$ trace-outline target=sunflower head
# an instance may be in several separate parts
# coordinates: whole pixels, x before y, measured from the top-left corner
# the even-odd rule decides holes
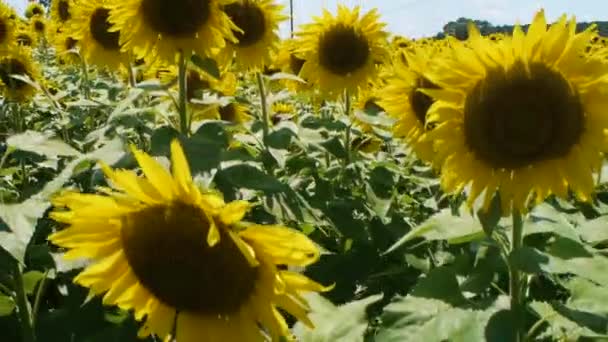
[[[25,17],[29,19],[35,16],[44,16],[46,13],[45,7],[39,3],[37,2],[29,2],[29,3],[25,10]]]
[[[36,35],[39,37],[42,37],[46,35],[47,27],[47,22],[44,17],[39,15],[35,15],[30,18],[30,23],[31,31]]]
[[[67,22],[71,19],[72,3],[73,0],[53,0],[51,3],[50,13],[51,11],[51,18],[55,21],[62,24]]]
[[[384,24],[380,23],[378,13],[375,9],[361,16],[359,6],[352,10],[339,4],[337,17],[325,10],[322,17],[316,17],[313,23],[305,25],[298,34],[299,40],[297,53],[305,62],[301,71],[302,77],[319,86],[320,90],[326,94],[334,97],[340,95],[345,89],[355,94],[357,88],[364,85],[375,78],[377,74],[375,63],[387,57],[386,41],[387,33],[383,30]]]
[[[59,30],[53,37],[52,41],[56,51],[56,55],[60,62],[65,65],[71,65],[79,62],[79,56],[75,51],[78,47],[78,40],[71,36],[65,31]]]
[[[0,3],[0,48],[9,46],[13,42],[16,26],[15,20],[10,18],[14,13],[11,8],[4,4],[5,3]]]
[[[218,194],[201,190],[193,184],[187,160],[178,142],[171,143],[171,173],[147,154],[134,149],[134,154],[146,178],[140,178],[134,171],[114,170],[102,164],[102,169],[113,186],[102,195],[65,192],[52,201],[57,208],[50,216],[54,219],[69,226],[48,238],[56,245],[67,248],[66,258],[86,257],[94,262],[75,278],[75,282],[89,288],[93,295],[103,295],[103,303],[133,311],[137,320],[144,320],[139,336],[157,335],[160,339],[169,339],[173,331],[178,341],[196,341],[206,339],[222,341],[240,341],[263,340],[265,333],[275,340],[289,335],[288,327],[278,308],[284,309],[299,320],[311,325],[307,315],[307,302],[300,296],[303,291],[323,291],[328,289],[298,273],[280,270],[277,265],[309,265],[318,259],[319,251],[305,235],[282,226],[266,226],[242,221],[251,205],[245,201],[225,202]]]
[[[92,0],[86,2],[80,3],[73,8],[71,21],[69,27],[66,31],[67,35],[81,42],[80,47],[82,55],[88,63],[102,67],[106,67],[115,70],[127,62],[127,56],[121,52],[121,46],[119,40],[120,32],[115,30],[109,20],[112,1],[106,0]]]
[[[42,78],[39,70],[32,58],[32,53],[30,48],[19,46],[11,46],[0,59],[0,80],[3,87],[3,94],[8,100],[19,102],[26,102],[35,95],[37,88],[22,80],[13,77],[14,75],[28,78],[34,82],[39,82]]]
[[[282,14],[283,6],[277,5],[271,0],[245,0],[226,5],[222,8],[238,29],[232,31],[237,40],[237,43],[228,43],[224,51],[224,58],[228,59],[234,56],[236,64],[241,68],[246,70],[251,69],[258,69],[271,64],[271,56],[276,50],[279,41],[278,32],[278,26],[281,21],[287,18]]]
[[[234,0],[126,0],[112,2],[110,20],[121,33],[121,42],[125,51],[134,51],[137,55],[142,56],[153,54],[166,62],[173,63],[177,54],[181,51],[188,55],[194,52],[202,56],[212,56],[225,46],[225,39],[235,40],[232,30],[237,30],[236,26],[231,22],[226,13],[222,10],[222,6],[234,2]]]
[[[504,215],[513,210],[526,211],[529,204],[541,201],[551,194],[566,198],[570,189],[580,200],[588,200],[594,188],[593,175],[602,165],[602,154],[608,147],[606,136],[608,121],[604,118],[608,103],[608,96],[603,89],[608,85],[604,76],[608,70],[608,65],[599,59],[581,58],[581,54],[595,32],[593,27],[575,34],[576,22],[563,16],[548,28],[543,11],[539,11],[525,35],[520,27],[516,26],[511,37],[495,42],[482,38],[475,26],[469,26],[469,40],[465,43],[455,42],[448,57],[437,62],[437,67],[424,73],[426,77],[440,88],[425,92],[436,101],[428,111],[427,120],[433,121],[437,128],[427,134],[429,139],[434,140],[436,153],[442,161],[442,186],[449,192],[456,192],[466,188],[471,205],[478,197],[485,207],[495,193],[499,191]]]

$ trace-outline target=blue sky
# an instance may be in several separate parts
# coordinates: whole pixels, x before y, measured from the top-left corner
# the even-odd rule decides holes
[[[294,0],[294,20],[297,25],[309,21],[313,15],[319,15],[324,7],[334,12],[338,3],[342,3],[350,6],[361,5],[364,9],[379,8],[382,20],[387,23],[388,29],[392,32],[411,37],[418,37],[432,35],[440,31],[444,24],[461,16],[487,20],[495,24],[528,23],[537,9],[544,8],[550,21],[565,13],[576,16],[578,21],[608,20],[608,0],[602,0]],[[3,0],[14,6],[21,14],[27,3],[27,0]],[[281,29],[284,34],[289,31],[288,24],[284,24]],[[290,0],[276,0],[288,6]]]

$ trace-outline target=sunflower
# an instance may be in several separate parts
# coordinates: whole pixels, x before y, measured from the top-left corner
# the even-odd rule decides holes
[[[119,37],[120,33],[113,30],[109,21],[110,11],[110,0],[91,0],[84,2],[80,2],[73,8],[71,24],[66,32],[71,37],[80,42],[80,50],[82,55],[88,63],[96,65],[100,67],[107,67],[113,70],[118,69],[121,64],[126,64],[128,60],[127,56],[120,51]]]
[[[380,89],[374,84],[370,84],[369,86],[364,88],[360,88],[355,101],[354,106],[355,109],[363,112],[368,115],[374,116],[381,112],[384,112],[384,108],[382,108],[379,104],[380,99],[378,95]],[[366,133],[373,133],[373,127],[368,123],[362,121],[355,116],[353,120],[362,131]]]
[[[223,52],[224,59],[230,60],[234,56],[238,67],[245,70],[252,69],[260,69],[271,64],[271,54],[276,51],[279,40],[278,31],[279,23],[288,18],[282,14],[284,6],[275,4],[272,0],[242,0],[225,6],[224,5],[223,10],[240,30],[233,32],[238,41],[237,43],[228,42]]]
[[[238,30],[222,9],[222,5],[228,5],[236,0],[127,0],[121,1],[115,0],[112,4],[112,11],[110,15],[110,20],[121,33],[120,41],[125,51],[135,51],[138,57],[153,53],[163,60],[173,64],[177,52],[182,51],[187,54],[194,52],[201,56],[211,56],[216,54],[217,50],[226,47],[225,39],[236,41],[232,30]]]
[[[380,100],[376,103],[386,111],[389,116],[396,120],[393,130],[395,136],[404,139],[420,159],[427,161],[432,161],[433,155],[432,143],[424,138],[427,127],[427,112],[434,101],[423,89],[438,89],[437,85],[424,76],[423,72],[432,67],[438,52],[432,47],[424,46],[415,46],[406,51],[401,51],[405,61],[394,61],[393,67],[384,73],[387,83],[379,93]]]
[[[332,16],[329,11],[325,10],[322,17],[315,17],[313,23],[304,25],[301,31],[297,34],[299,38],[297,52],[305,62],[301,71],[301,76],[312,83],[317,84],[321,91],[328,95],[339,96],[345,89],[355,94],[357,89],[376,77],[377,71],[375,61],[384,59],[387,55],[387,34],[383,29],[385,24],[379,22],[379,15],[376,8],[360,17],[360,10],[358,6],[351,10],[339,4],[337,17]]]
[[[7,47],[12,43],[14,38],[15,24],[15,20],[9,19],[14,13],[11,8],[2,2],[0,2],[0,49],[3,49]]]
[[[9,100],[17,102],[26,102],[35,95],[37,88],[28,83],[11,76],[18,75],[23,77],[27,77],[35,82],[42,80],[41,73],[32,58],[32,52],[30,48],[19,46],[13,46],[8,49],[4,55],[0,57],[0,79],[3,91],[3,96]]]
[[[574,18],[568,22],[565,14],[547,30],[544,12],[540,10],[525,35],[519,25],[514,28],[513,35],[498,42],[491,42],[481,37],[477,28],[470,25],[467,46],[456,41],[450,57],[437,61],[437,68],[426,71],[424,76],[442,89],[429,89],[424,92],[436,100],[429,110],[426,120],[435,122],[436,128],[427,133],[428,138],[435,141],[435,151],[442,161],[441,184],[447,192],[455,193],[467,187],[469,204],[480,198],[480,203],[487,207],[496,191],[499,193],[505,216],[512,210],[526,211],[528,204],[538,203],[551,194],[566,198],[570,189],[581,201],[589,200],[594,188],[593,173],[602,166],[602,154],[608,147],[606,138],[608,101],[607,80],[608,65],[597,59],[580,58],[581,53],[594,33],[594,27],[576,35]]]
[[[27,27],[20,27],[16,30],[15,35],[15,40],[18,45],[23,46],[35,48],[37,44],[37,40],[34,37],[29,27],[25,26]]]
[[[56,23],[63,24],[69,21],[72,17],[71,13],[72,9],[72,0],[53,0],[51,3],[50,13],[51,11],[51,17]]]
[[[41,38],[46,36],[47,27],[47,23],[45,18],[39,15],[35,15],[30,18],[30,22],[31,30],[37,37]]]
[[[76,50],[78,45],[78,41],[66,32],[59,30],[54,34],[52,41],[55,48],[57,59],[63,64],[74,64],[79,62],[79,58],[78,54]]]
[[[34,16],[44,16],[46,12],[45,7],[39,3],[37,2],[30,2],[26,8],[25,13],[25,17],[29,19],[33,17]]]
[[[114,170],[103,164],[102,169],[114,188],[104,190],[105,195],[65,192],[53,200],[54,205],[69,210],[56,210],[50,216],[57,221],[69,225],[67,229],[52,234],[48,239],[56,245],[70,249],[64,258],[90,258],[93,262],[73,280],[77,283],[89,288],[92,295],[103,295],[103,303],[134,311],[136,320],[145,320],[139,332],[140,336],[158,335],[161,339],[168,337],[174,329],[176,341],[254,341],[263,339],[262,327],[274,340],[289,335],[288,327],[277,307],[282,308],[298,319],[312,326],[307,316],[308,306],[300,293],[304,291],[322,291],[328,289],[297,273],[278,269],[277,265],[309,265],[319,258],[319,250],[305,235],[282,226],[267,226],[240,222],[250,207],[249,202],[241,201],[226,203],[217,194],[200,191],[193,183],[187,161],[179,143],[174,140],[171,145],[172,175],[149,155],[137,150],[133,152],[146,178],[140,178],[134,171]]]

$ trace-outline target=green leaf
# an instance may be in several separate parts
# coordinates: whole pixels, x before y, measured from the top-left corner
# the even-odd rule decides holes
[[[220,71],[217,63],[214,59],[210,58],[202,58],[201,56],[194,54],[191,58],[191,62],[204,71],[218,80],[220,77]]]
[[[220,177],[236,188],[243,188],[262,191],[267,194],[283,192],[286,188],[286,186],[275,178],[267,174],[255,167],[247,164],[237,164],[239,165],[234,165],[221,170],[215,175]]]
[[[578,339],[583,336],[593,338],[608,337],[603,334],[599,334],[586,327],[580,325],[576,322],[564,316],[549,303],[534,301],[528,305],[534,310],[541,320],[547,321],[548,325],[547,329],[544,334],[537,337],[540,338],[547,337],[547,335],[557,340],[572,341],[580,340]]]
[[[275,73],[270,76],[268,76],[268,79],[272,81],[283,80],[289,80],[294,81],[305,84],[307,82],[303,79],[295,75],[287,73],[279,72]]]
[[[305,295],[311,307],[311,312],[309,316],[315,326],[314,331],[308,328],[299,322],[294,325],[293,332],[296,336],[298,341],[303,342],[316,342],[325,341],[348,342],[363,342],[365,332],[368,326],[368,321],[366,311],[367,307],[381,298],[381,295],[375,295],[359,300],[350,302],[341,306],[336,306],[318,294]]]
[[[455,274],[452,268],[448,267],[438,267],[431,270],[428,275],[422,276],[410,293],[413,296],[417,297],[437,299],[455,306],[461,305],[467,301],[462,294]]]
[[[574,227],[569,221],[566,215],[556,209],[552,206],[546,203],[543,203],[534,208],[525,223],[524,234],[527,236],[537,234],[542,234],[551,233],[566,238],[577,241],[581,240],[580,239],[576,229]]]
[[[544,272],[552,274],[573,274],[608,287],[608,258],[603,256],[594,254],[590,257],[583,257],[575,255],[570,258],[561,258],[548,253],[544,253],[534,248],[529,247],[525,247],[513,252],[508,258],[523,271],[527,273],[540,273]],[[565,250],[563,255],[568,255]]]
[[[34,270],[35,271],[30,271],[26,272],[23,276],[24,288],[26,292],[28,295],[32,295],[34,292],[38,283],[45,277],[45,274],[42,272]]]
[[[11,314],[14,310],[16,306],[15,302],[14,301],[11,297],[3,295],[0,295],[0,317],[7,316]]]
[[[404,244],[416,238],[424,238],[427,240],[445,240],[451,244],[460,244],[482,239],[485,235],[482,226],[472,215],[464,213],[460,216],[453,216],[451,209],[444,209],[431,217],[420,225],[415,228],[405,235],[384,253],[387,254],[392,252],[400,247]]]
[[[381,113],[377,113],[376,115],[371,115],[359,109],[354,111],[354,116],[361,121],[367,124],[374,126],[393,127],[395,120]]]
[[[601,243],[608,242],[608,216],[601,216],[595,219],[587,221],[580,225],[577,230],[583,239],[588,242],[595,245]]]
[[[25,254],[26,248],[32,236],[38,220],[49,206],[49,202],[33,197],[20,204],[0,205],[0,218],[8,228],[8,231],[0,231],[0,247],[4,248],[10,254],[18,261],[23,262]]]
[[[575,277],[566,282],[564,285],[570,292],[570,297],[568,300],[568,306],[578,310],[590,312],[608,317],[608,290],[605,286],[600,286],[590,281],[577,277]]]
[[[9,137],[6,142],[9,145],[19,150],[31,152],[51,158],[55,158],[59,156],[78,156],[82,154],[69,145],[57,139],[52,138],[51,134],[32,131],[27,131],[23,133]]]
[[[493,314],[505,306],[504,300],[500,297],[494,305],[485,311],[467,310],[455,308],[440,300],[420,298],[413,296],[409,296],[398,299],[385,307],[382,317],[383,324],[380,328],[375,340],[381,342],[422,341],[428,342],[459,341],[465,342],[476,341],[485,341],[485,326]]]
[[[347,151],[346,151],[344,146],[338,137],[335,136],[330,139],[325,141],[320,144],[323,147],[330,153],[336,157],[342,159],[346,158],[347,156]]]

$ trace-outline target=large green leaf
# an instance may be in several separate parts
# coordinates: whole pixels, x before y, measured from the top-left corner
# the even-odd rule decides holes
[[[11,297],[0,294],[0,317],[10,315],[14,310],[16,306],[15,302],[14,301]]]
[[[570,318],[565,316],[550,304],[545,302],[534,301],[529,305],[539,317],[539,318],[547,323],[547,329],[538,338],[548,337],[552,337],[557,340],[570,341],[575,341],[583,337],[603,339],[608,338],[608,335],[597,333],[587,327],[581,325]]]
[[[596,244],[603,243],[608,241],[608,216],[601,216],[597,218],[585,222],[581,225],[577,229],[582,238],[586,241],[592,244]]]
[[[564,285],[570,292],[570,297],[568,301],[568,306],[578,310],[596,313],[608,317],[608,287],[598,285],[590,281],[577,277],[567,280]]]
[[[3,221],[6,226],[5,231],[0,231],[0,246],[12,255],[18,261],[23,262],[25,254],[26,248],[34,232],[38,220],[49,206],[48,202],[35,197],[18,204],[0,205],[0,228]]]
[[[308,328],[298,321],[292,330],[300,342],[363,342],[365,333],[368,327],[368,323],[366,310],[369,305],[379,300],[382,296],[378,295],[371,296],[360,300],[350,302],[341,306],[336,306],[318,294],[306,296],[311,307],[311,312],[309,316],[315,326],[314,331]]]
[[[427,240],[445,240],[452,244],[458,244],[465,243],[481,239],[485,236],[482,226],[479,221],[469,214],[463,213],[459,216],[453,215],[451,209],[444,209],[413,229],[388,249],[385,253],[389,253],[397,249],[406,243],[416,238],[424,238]]]
[[[59,156],[79,156],[80,152],[64,142],[52,137],[52,135],[35,131],[27,131],[23,133],[9,137],[6,141],[7,145],[19,150],[31,152],[51,158],[55,158]]]

